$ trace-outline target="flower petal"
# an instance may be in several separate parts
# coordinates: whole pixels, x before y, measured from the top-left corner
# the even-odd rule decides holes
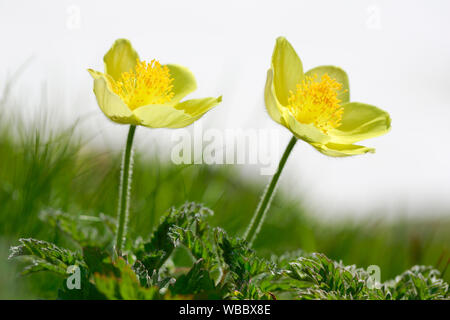
[[[343,157],[363,154],[368,153],[374,153],[376,149],[352,144],[338,144],[334,143],[320,144],[312,143],[311,145],[315,148],[320,152],[328,156],[337,157]]]
[[[385,134],[390,130],[391,120],[388,113],[374,106],[362,103],[354,102],[343,104],[344,111],[341,124],[338,128],[329,131],[329,135],[331,136],[333,142],[344,143],[352,143],[366,139],[371,138]]]
[[[279,102],[284,106],[287,105],[289,93],[289,91],[295,91],[296,85],[300,83],[304,76],[303,71],[302,63],[294,49],[288,41],[283,36],[276,39],[276,43],[272,57],[272,66],[274,74],[274,84],[275,92]]]
[[[148,106],[143,106],[136,109],[133,112],[140,122],[139,124],[145,126],[152,128],[181,128],[187,125],[183,125],[188,122],[193,117],[187,114],[182,110],[175,109],[174,107],[167,105],[146,105]]]
[[[125,39],[117,39],[114,43],[110,50],[105,54],[104,59],[105,69],[105,73],[111,76],[115,80],[120,79],[120,75],[124,72],[128,72],[134,68],[139,57],[135,50],[133,48],[129,40]]]
[[[188,68],[179,65],[171,64],[165,65],[169,68],[171,77],[174,79],[172,83],[174,87],[173,88],[174,96],[168,104],[170,105],[174,105],[187,95],[197,89],[196,79],[192,73]]]
[[[194,99],[187,100],[175,105],[175,108],[179,110],[183,110],[184,112],[197,119],[204,115],[208,111],[217,105],[222,101],[222,96],[216,98],[210,97],[206,98]]]
[[[152,128],[180,128],[188,126],[203,116],[209,110],[221,102],[222,98],[221,96],[217,98],[208,98],[187,100],[174,106],[164,105],[149,105],[138,108],[133,111],[136,117],[140,119],[140,124]]]
[[[338,67],[334,66],[320,66],[312,69],[305,73],[305,76],[312,76],[315,74],[317,74],[319,80],[324,74],[328,74],[330,78],[334,79],[342,85],[341,91],[339,89],[338,97],[341,101],[341,103],[347,103],[350,99],[350,92],[348,76],[344,70]]]
[[[118,123],[125,124],[138,124],[137,120],[131,111],[121,99],[121,98],[114,93],[111,89],[107,78],[108,75],[95,71],[91,69],[88,69],[89,72],[94,79],[94,92],[99,106],[105,115],[113,121]]]
[[[274,91],[273,80],[273,70],[269,69],[267,73],[267,77],[266,82],[264,96],[265,101],[266,109],[272,119],[276,122],[285,126],[285,122],[280,111],[282,107],[278,101]]]
[[[287,109],[283,109],[283,117],[286,122],[289,129],[296,137],[305,141],[309,143],[318,143],[323,144],[329,142],[330,138],[312,124],[306,124],[300,123]]]

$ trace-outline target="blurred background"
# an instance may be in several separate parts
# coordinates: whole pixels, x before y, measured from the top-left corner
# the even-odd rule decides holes
[[[223,102],[200,120],[205,129],[260,129],[275,130],[280,145],[270,146],[275,157],[279,156],[290,139],[290,133],[272,121],[265,111],[263,97],[265,78],[276,37],[284,35],[296,49],[306,70],[318,65],[333,64],[346,70],[350,78],[351,100],[373,104],[388,111],[392,118],[392,132],[363,143],[378,150],[375,154],[339,159],[325,157],[303,142],[297,144],[285,168],[273,206],[255,248],[267,256],[297,249],[322,252],[334,259],[364,267],[373,264],[380,265],[382,280],[389,279],[415,264],[432,265],[445,272],[449,257],[450,231],[450,149],[446,145],[450,136],[449,107],[450,38],[446,34],[450,27],[450,3],[446,1],[255,1],[68,1],[0,1],[0,32],[3,43],[0,53],[0,232],[0,298],[46,298],[54,296],[55,279],[41,275],[17,279],[16,263],[6,261],[9,246],[16,243],[18,237],[32,237],[64,243],[57,231],[41,224],[38,213],[47,208],[59,209],[75,214],[115,214],[121,149],[125,142],[127,127],[110,122],[97,107],[87,67],[103,71],[102,58],[115,39],[125,37],[131,41],[143,60],[157,59],[164,63],[175,63],[190,67],[197,79],[199,89],[188,98],[223,95]],[[135,176],[133,183],[131,229],[145,238],[166,210],[188,201],[201,201],[216,212],[211,222],[236,235],[243,232],[270,177],[260,175],[260,165],[177,166],[170,161],[173,130],[141,128],[137,129]],[[443,275],[449,281],[449,270]]]

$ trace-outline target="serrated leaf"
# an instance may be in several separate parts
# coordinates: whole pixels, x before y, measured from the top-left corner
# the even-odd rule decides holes
[[[205,262],[203,259],[199,259],[194,265],[188,273],[179,277],[173,285],[169,287],[170,291],[174,294],[185,295],[192,295],[198,298],[218,299],[222,299],[224,295],[224,288],[216,286],[208,271],[205,267]]]
[[[115,230],[115,224],[114,219],[101,213],[99,216],[74,215],[60,211],[60,210],[47,209],[40,213],[40,218],[52,227],[59,229],[81,247],[94,246],[105,247],[111,243]]]
[[[208,216],[212,215],[212,211],[204,207],[203,205],[194,203],[187,203],[179,209],[172,208],[161,218],[161,222],[148,242],[142,243],[135,253],[137,259],[147,268],[149,273],[153,273],[153,270],[158,270],[170,256],[176,246],[180,245],[180,239],[171,232],[174,227],[178,228],[187,229],[192,228],[194,224],[201,225],[200,221]]]
[[[82,258],[79,254],[66,249],[60,248],[53,244],[45,241],[29,238],[25,239],[23,238],[18,240],[21,244],[19,246],[11,247],[10,252],[9,259],[21,257],[27,264],[22,274],[27,274],[40,271],[51,271],[61,275],[66,275],[68,267],[75,265],[82,267],[86,267],[86,266]]]
[[[108,275],[98,273],[94,274],[94,279],[95,285],[99,292],[103,294],[108,299],[114,300],[118,299],[125,300],[143,300],[160,299],[159,288],[157,287],[144,287],[140,285],[137,275],[129,264],[124,259],[120,258],[115,262],[113,264],[118,271],[118,276],[116,276],[114,272]]]

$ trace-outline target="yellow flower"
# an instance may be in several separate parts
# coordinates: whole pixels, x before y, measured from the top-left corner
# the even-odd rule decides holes
[[[201,117],[212,108],[221,102],[222,97],[215,98],[211,97],[181,101],[185,96],[194,91],[197,87],[194,75],[186,68],[175,64],[161,65],[157,60],[152,60],[148,63],[141,60],[129,41],[125,39],[118,39],[104,57],[105,74],[91,69],[88,70],[94,79],[94,92],[99,106],[105,115],[112,120],[122,124],[141,125],[153,128],[181,128],[189,125]]]
[[[267,110],[272,119],[289,129],[296,137],[305,141],[324,154],[337,157],[361,154],[376,151],[372,148],[353,144],[353,143],[387,133],[390,128],[391,121],[388,113],[374,106],[356,102],[350,102],[349,84],[347,75],[344,70],[334,66],[319,66],[304,73],[301,60],[289,42],[284,37],[279,37],[276,42],[275,48],[273,53],[271,67],[268,71],[265,89],[265,102]]]

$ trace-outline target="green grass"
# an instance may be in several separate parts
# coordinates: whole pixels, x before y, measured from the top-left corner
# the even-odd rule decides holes
[[[7,261],[8,247],[16,244],[19,237],[30,237],[46,240],[70,248],[71,244],[64,239],[58,231],[47,226],[39,219],[40,212],[48,208],[58,209],[76,215],[84,214],[95,215],[102,213],[115,216],[117,203],[120,154],[108,149],[93,149],[84,141],[85,137],[74,134],[74,128],[56,128],[48,121],[38,120],[33,124],[25,124],[17,116],[12,114],[13,105],[6,101],[0,107],[0,216],[0,298],[54,298],[59,282],[49,275],[39,274],[26,277],[15,277],[19,266],[17,261]],[[280,191],[276,196],[268,217],[254,246],[259,253],[265,256],[301,249],[311,252],[321,252],[333,259],[363,267],[374,264],[380,266],[382,281],[390,279],[416,264],[432,265],[442,271],[448,266],[450,237],[450,220],[443,217],[438,219],[402,220],[386,223],[376,218],[376,213],[369,220],[356,223],[349,220],[328,224],[316,219],[300,206],[289,201]],[[232,167],[200,166],[177,166],[170,163],[162,163],[153,155],[145,155],[137,150],[135,157],[130,214],[130,232],[146,239],[156,226],[162,214],[171,206],[178,207],[187,201],[199,201],[216,212],[209,222],[214,226],[221,226],[231,235],[242,234],[252,215],[264,186],[247,179],[242,179]],[[450,279],[450,270],[443,277],[448,283]],[[126,136],[117,138],[120,142],[125,140]]]

